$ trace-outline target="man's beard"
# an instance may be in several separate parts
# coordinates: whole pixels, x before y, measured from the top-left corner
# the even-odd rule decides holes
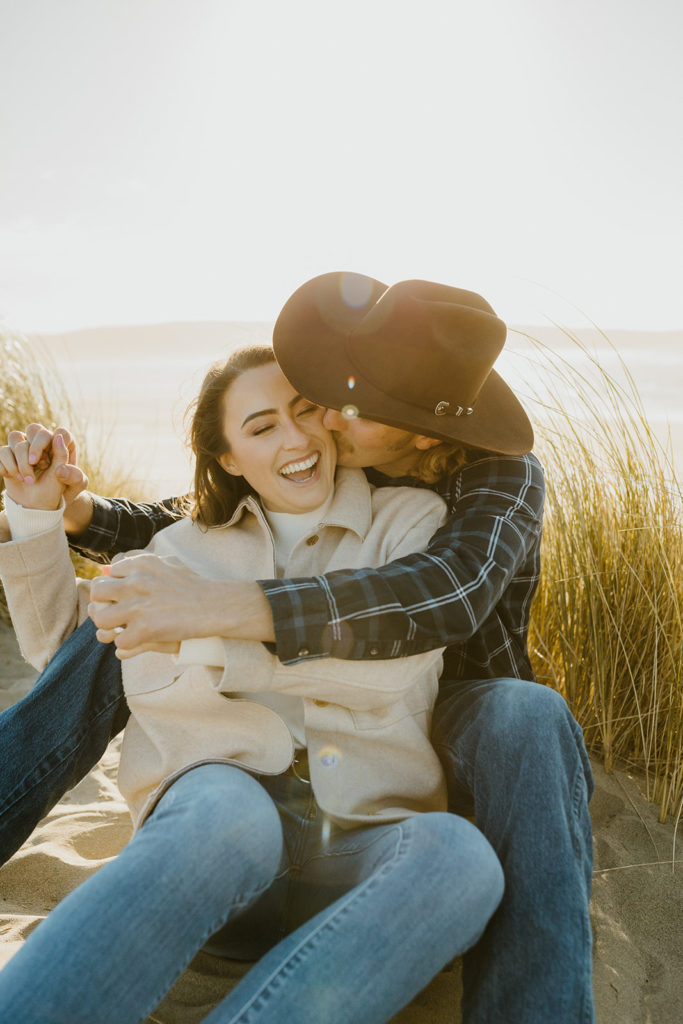
[[[355,450],[355,447],[343,433],[335,431],[331,432],[336,445],[338,455],[345,454],[353,454]]]

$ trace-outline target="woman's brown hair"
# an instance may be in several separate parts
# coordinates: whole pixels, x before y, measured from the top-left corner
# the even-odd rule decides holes
[[[241,499],[254,491],[242,476],[233,476],[223,469],[218,459],[229,450],[224,434],[225,396],[232,383],[246,371],[275,362],[273,348],[265,345],[254,345],[241,348],[233,352],[225,362],[214,364],[205,377],[198,396],[188,409],[187,415],[192,414],[188,435],[195,462],[194,481],[194,494],[189,500],[189,511],[193,519],[206,527],[219,526],[229,521]]]

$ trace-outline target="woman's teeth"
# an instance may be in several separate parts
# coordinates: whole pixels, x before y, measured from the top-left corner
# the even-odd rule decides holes
[[[319,454],[316,453],[303,460],[288,464],[280,470],[280,474],[293,479],[300,481],[311,477],[319,459]]]

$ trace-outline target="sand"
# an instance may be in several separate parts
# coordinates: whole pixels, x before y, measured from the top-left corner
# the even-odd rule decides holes
[[[657,808],[645,800],[643,780],[623,770],[607,775],[595,760],[596,793],[590,806],[595,830],[595,871],[592,910],[595,944],[595,988],[598,1024],[678,1024],[683,1018],[683,976],[680,952],[683,945],[683,867],[673,871],[674,826],[657,822]],[[130,836],[130,819],[115,783],[119,740],[115,740],[98,766],[54,808],[15,857],[0,870],[0,966],[10,958],[32,930],[68,892],[120,850]],[[245,968],[200,953],[149,1021],[164,1024],[195,1024],[203,1019]],[[458,1024],[460,971],[458,961],[434,979],[430,985],[394,1019],[393,1024]],[[11,628],[0,623],[0,708],[7,707],[27,691],[36,675],[20,658]]]

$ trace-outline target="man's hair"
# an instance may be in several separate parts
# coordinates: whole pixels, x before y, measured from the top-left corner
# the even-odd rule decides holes
[[[195,520],[207,527],[222,525],[231,518],[238,504],[245,495],[255,493],[243,477],[227,473],[217,460],[230,450],[224,435],[225,397],[232,383],[246,371],[276,362],[273,349],[265,345],[251,345],[234,351],[225,362],[213,364],[202,384],[199,395],[187,410],[186,416],[192,415],[187,437],[195,459],[194,482],[194,493],[183,508]]]
[[[425,483],[432,484],[456,472],[476,455],[482,453],[463,445],[446,441],[442,441],[436,446],[421,452],[417,463],[410,473]]]

